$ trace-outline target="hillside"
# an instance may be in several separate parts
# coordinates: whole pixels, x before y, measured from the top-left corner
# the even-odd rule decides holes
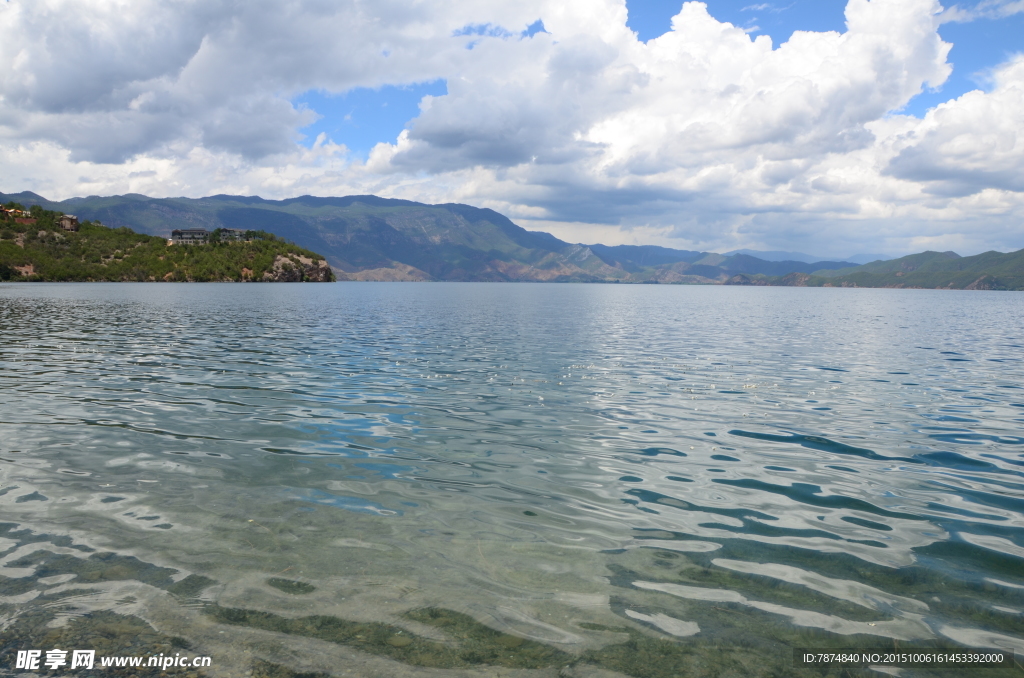
[[[860,266],[830,270],[821,270],[812,272],[817,276],[830,277],[839,277],[854,274],[906,274],[923,268],[935,270],[940,270],[945,266],[956,260],[962,258],[957,253],[949,251],[940,253],[940,252],[927,251],[921,253],[910,255],[897,259],[871,262]]]
[[[858,267],[816,272],[812,275],[793,273],[783,276],[749,276],[739,275],[729,279],[726,284],[742,285],[868,287],[981,290],[1024,290],[1024,249],[1012,253],[988,252],[964,258],[953,252],[925,252],[887,261],[878,261]]]
[[[849,267],[850,262],[769,262],[746,255],[730,256],[652,246],[611,246],[568,243],[546,233],[525,230],[495,211],[457,204],[432,205],[373,196],[321,197],[306,196],[277,201],[251,197],[219,195],[200,199],[177,198],[157,199],[139,195],[75,198],[55,203],[32,193],[0,195],[0,198],[67,212],[115,226],[166,237],[172,229],[196,227],[269,231],[324,255],[341,280],[540,281],[720,284],[737,273],[771,275]]]
[[[80,224],[77,231],[64,231],[57,221],[61,213],[36,207],[31,209],[31,217],[21,220],[35,223],[16,223],[12,218],[0,218],[0,280],[51,281],[330,281],[335,277],[320,255],[282,240],[268,233],[255,233],[250,241],[195,245],[168,245],[165,238],[137,233],[127,227],[109,228],[99,223],[87,221]]]

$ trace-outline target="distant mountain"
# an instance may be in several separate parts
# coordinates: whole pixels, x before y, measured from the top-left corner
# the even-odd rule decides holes
[[[772,262],[793,261],[808,263],[812,263],[824,260],[828,258],[808,254],[800,252],[782,251],[764,251],[748,249],[740,249],[725,253],[726,256],[741,254],[755,257],[763,260]],[[851,263],[857,263],[847,259],[842,259]]]
[[[654,246],[639,246],[621,245],[617,246],[595,245],[589,245],[590,249],[605,262],[611,265],[616,265],[631,271],[636,271],[646,267],[685,262],[692,263],[706,256],[707,253]]]
[[[856,264],[865,264],[877,261],[886,261],[895,258],[887,255],[879,254],[863,253],[844,258],[845,260]]]
[[[861,266],[827,271],[817,271],[812,275],[797,272],[781,276],[760,276],[738,275],[727,280],[726,284],[745,285],[914,288],[980,290],[1024,290],[1024,249],[1012,253],[988,252],[964,258],[954,252],[925,252],[887,261],[878,261]]]
[[[839,277],[854,274],[898,274],[902,275],[918,270],[921,266],[947,263],[962,258],[957,253],[950,251],[941,253],[929,251],[900,258],[882,261],[876,261],[859,266],[837,269],[816,271],[814,275],[828,277]]]
[[[809,263],[798,261],[766,261],[747,255],[737,254],[727,258],[721,266],[729,272],[770,275],[776,276],[794,272],[809,273],[821,270],[844,269],[849,267],[850,262],[820,261]]]
[[[432,205],[373,196],[319,197],[305,196],[283,200],[267,200],[253,196],[217,195],[199,199],[179,198],[158,199],[136,194],[51,201],[31,192],[0,196],[0,202],[14,201],[69,213],[113,227],[125,226],[139,232],[166,237],[172,229],[185,227],[228,228],[269,232],[325,256],[340,280],[411,281],[540,281],[716,284],[747,279],[753,284],[784,284],[777,281],[790,275],[827,284],[831,281],[868,280],[864,275],[897,275],[880,262],[858,267],[852,262],[783,260],[775,261],[736,252],[729,255],[652,246],[570,244],[547,233],[525,230],[496,211],[458,204]]]
[[[794,261],[812,263],[825,260],[827,258],[798,252],[780,251],[764,251],[744,249],[727,252],[726,256],[741,254],[752,256],[770,262]],[[843,258],[839,261],[857,265],[864,264],[880,260],[889,260],[893,258],[887,255],[863,253]]]

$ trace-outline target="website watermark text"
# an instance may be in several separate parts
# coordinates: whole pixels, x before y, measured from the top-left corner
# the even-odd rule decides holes
[[[40,650],[22,650],[17,652],[14,668],[27,671],[42,670],[64,670],[118,668],[128,667],[133,668],[154,668],[164,671],[175,669],[211,667],[211,656],[192,656],[180,653],[137,656],[96,656],[95,650],[64,650],[55,648],[44,652]]]

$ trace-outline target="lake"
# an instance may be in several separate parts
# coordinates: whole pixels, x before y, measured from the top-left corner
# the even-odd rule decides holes
[[[12,669],[17,650],[94,649],[97,655],[210,656],[212,676],[574,676],[818,676],[821,670],[794,665],[793,648],[991,648],[1024,651],[1024,294],[917,290],[766,288],[630,285],[340,283],[336,284],[1,284],[0,301],[0,672]],[[895,675],[951,675],[947,669],[884,669]],[[1018,669],[977,669],[978,676],[1022,675]]]

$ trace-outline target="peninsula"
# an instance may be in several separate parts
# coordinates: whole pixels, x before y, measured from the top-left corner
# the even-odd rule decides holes
[[[125,226],[110,228],[95,221],[79,221],[77,217],[34,205],[29,209],[12,201],[4,205],[0,218],[0,281],[166,281],[213,282],[217,281],[326,282],[336,280],[333,271],[322,256],[263,230],[238,231],[193,229],[189,238],[172,239],[138,233]]]

